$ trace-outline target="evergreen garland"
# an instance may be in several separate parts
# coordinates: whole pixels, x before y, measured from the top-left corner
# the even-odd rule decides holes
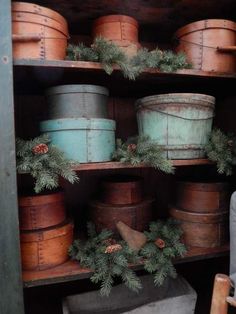
[[[130,138],[124,144],[119,138],[117,141],[117,146],[116,150],[113,154],[112,159],[118,161],[126,163],[130,163],[133,165],[137,165],[141,163],[144,163],[162,171],[168,173],[174,173],[174,168],[171,161],[167,159],[163,156],[163,151],[161,147],[157,144],[151,141],[149,137],[145,136],[140,136],[138,137]]]
[[[75,241],[69,250],[69,255],[80,263],[82,267],[90,268],[94,273],[90,278],[93,283],[97,283],[101,282],[100,290],[101,296],[109,296],[115,277],[120,277],[127,287],[133,291],[137,292],[141,288],[141,284],[140,280],[132,270],[128,267],[129,263],[138,263],[138,257],[136,252],[130,249],[124,241],[116,242],[112,237],[112,232],[108,230],[104,230],[99,234],[96,233],[94,225],[88,222],[88,240],[83,244],[78,240]]]
[[[16,159],[17,169],[19,173],[26,172],[30,173],[35,180],[34,192],[39,193],[44,189],[53,189],[59,187],[59,176],[63,177],[71,183],[74,183],[80,181],[77,175],[71,168],[71,162],[65,158],[63,153],[57,148],[51,144],[48,135],[44,134],[44,135],[38,137],[31,140],[27,141],[20,139],[16,139]]]
[[[205,148],[208,158],[217,164],[217,171],[221,174],[225,174],[228,176],[232,174],[232,166],[236,164],[236,137],[232,134],[226,134],[222,132],[222,131],[218,129],[214,129],[211,134],[210,137],[209,141],[205,147]]]
[[[162,51],[157,48],[151,51],[145,48],[141,48],[134,57],[129,58],[115,43],[108,41],[101,37],[97,37],[89,48],[82,43],[78,45],[69,45],[67,49],[67,59],[75,61],[79,60],[84,61],[100,62],[102,65],[106,73],[110,75],[113,71],[113,66],[115,65],[119,66],[124,76],[125,77],[131,80],[135,80],[137,76],[141,74],[146,68],[155,68],[165,72],[173,72],[179,69],[190,68],[191,66],[186,60],[185,54],[181,53],[176,54],[171,51]]]
[[[78,261],[82,267],[90,268],[94,273],[90,278],[92,282],[97,283],[101,282],[100,290],[101,296],[108,296],[111,290],[115,277],[120,277],[127,287],[137,293],[142,287],[139,279],[134,272],[129,267],[129,263],[136,264],[144,264],[144,269],[148,272],[154,275],[154,284],[161,286],[167,276],[176,277],[176,271],[172,263],[172,259],[183,255],[186,251],[185,246],[181,243],[180,239],[182,232],[174,220],[170,219],[165,222],[163,221],[150,222],[149,232],[144,232],[147,238],[147,243],[137,252],[129,248],[126,242],[112,239],[113,233],[108,230],[104,230],[97,235],[93,223],[88,223],[88,240],[84,243],[78,240],[74,241],[73,245],[69,248],[69,255],[74,259]]]
[[[173,219],[170,219],[165,222],[160,220],[156,222],[151,222],[149,227],[149,231],[144,233],[147,238],[147,242],[140,252],[140,256],[144,257],[144,269],[148,272],[154,275],[154,283],[160,287],[168,276],[175,278],[176,276],[176,271],[171,259],[182,256],[186,253],[186,249],[183,243],[180,242],[182,231],[177,224]]]

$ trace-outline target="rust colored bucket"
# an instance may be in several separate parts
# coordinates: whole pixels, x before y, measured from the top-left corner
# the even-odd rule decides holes
[[[21,196],[19,199],[19,210],[20,230],[32,230],[44,228],[57,225],[61,223],[66,219],[66,215],[64,203],[64,194],[61,192],[55,193],[45,195],[27,196]]]
[[[177,207],[188,211],[200,213],[213,213],[224,212],[229,210],[230,195],[229,187],[228,183],[219,182],[215,183],[211,182],[207,183],[203,182],[184,182],[182,181],[177,183],[177,187],[176,204]]]
[[[200,247],[208,248],[217,247],[221,246],[227,243],[229,238],[228,234],[229,232],[228,228],[229,222],[229,212],[211,213],[197,213],[184,211],[176,208],[170,208],[170,215],[174,218],[180,221],[180,225],[183,230],[183,240],[187,246]]]
[[[137,204],[129,205],[112,205],[103,203],[98,201],[94,201],[90,202],[90,216],[96,227],[96,229],[99,233],[102,229],[109,229],[113,231],[117,236],[118,234],[116,227],[116,222],[121,221],[129,226],[134,229],[140,231],[144,231],[148,226],[148,224],[152,218],[152,209],[153,199],[149,199]]]
[[[123,51],[127,53],[127,55],[131,56],[136,54],[138,49],[140,46],[138,42],[138,22],[133,18],[129,16],[121,15],[110,15],[106,16],[103,16],[95,20],[93,26],[92,33],[93,39],[100,36],[108,40],[113,42],[119,46]]]
[[[236,61],[235,56],[231,53],[236,51],[236,23],[228,20],[214,19],[210,19],[208,20],[202,20],[187,25],[181,28],[176,32],[175,37],[178,43],[176,50],[178,52],[182,51],[186,54],[188,61],[192,64],[194,69],[206,71],[229,72],[235,72],[236,68]]]
[[[12,18],[13,54],[14,58],[19,59],[23,58],[28,59],[55,60],[64,60],[66,55],[66,51],[68,35],[68,29],[66,20],[58,13],[50,9],[32,3],[16,2],[12,2]]]
[[[65,262],[68,258],[68,247],[72,244],[73,238],[73,222],[65,222],[65,223],[52,227],[44,229],[32,231],[22,231],[20,235],[21,246],[21,250],[22,266],[23,270],[42,270],[52,268]]]
[[[109,204],[125,205],[138,203],[142,201],[143,197],[142,186],[142,178],[133,176],[111,176],[103,179],[102,184],[102,193],[101,198],[102,202]]]

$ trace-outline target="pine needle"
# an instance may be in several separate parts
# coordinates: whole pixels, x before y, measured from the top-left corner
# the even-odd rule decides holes
[[[136,55],[130,58],[115,44],[101,37],[97,37],[89,48],[82,43],[78,45],[69,45],[67,49],[67,59],[75,61],[79,60],[84,61],[100,62],[104,70],[108,75],[112,74],[114,65],[119,66],[122,72],[124,77],[134,81],[146,68],[154,68],[164,72],[173,72],[185,68],[190,68],[191,66],[186,60],[186,56],[182,53],[176,54],[171,51],[162,51],[157,48],[154,50],[150,51],[146,48],[141,48]]]
[[[31,140],[27,141],[17,138],[16,141],[16,157],[17,171],[20,173],[25,172],[30,173],[35,180],[34,192],[39,193],[46,189],[51,190],[59,187],[59,180],[60,176],[68,181],[73,184],[79,181],[77,174],[71,169],[71,161],[66,159],[63,153],[57,148],[50,143],[49,135],[45,134]],[[39,145],[44,145],[49,150],[45,153],[33,153],[33,149]]]

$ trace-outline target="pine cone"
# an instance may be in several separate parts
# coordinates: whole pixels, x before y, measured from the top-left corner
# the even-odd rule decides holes
[[[129,144],[127,148],[128,148],[128,151],[134,152],[136,150],[137,146],[136,144]]]
[[[228,143],[227,143],[229,147],[233,147],[233,140],[229,140]]]
[[[43,144],[39,144],[37,145],[32,148],[32,152],[35,154],[45,154],[47,153],[49,149],[47,145],[42,143]]]
[[[121,250],[122,248],[123,247],[119,244],[115,244],[107,246],[106,251],[105,249],[105,253],[108,253],[109,254],[117,252]]]
[[[116,244],[116,240],[112,238],[109,238],[103,241],[105,245],[109,246],[112,245]]]
[[[157,239],[156,239],[155,243],[157,247],[159,247],[161,249],[165,247],[165,241],[159,238]]]

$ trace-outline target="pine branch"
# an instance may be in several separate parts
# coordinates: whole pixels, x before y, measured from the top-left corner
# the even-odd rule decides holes
[[[174,168],[171,161],[166,159],[163,155],[163,152],[159,145],[150,141],[149,137],[139,136],[141,137],[137,137],[129,139],[123,144],[121,140],[117,141],[117,146],[116,150],[113,154],[112,159],[118,161],[127,163],[131,163],[133,165],[137,165],[141,163],[144,163],[162,171],[168,173],[174,173]]]
[[[180,240],[182,232],[175,220],[171,219],[166,220],[168,221],[161,221],[151,222],[149,226],[149,231],[144,232],[147,237],[147,242],[141,250],[139,254],[144,258],[144,267],[147,272],[154,274],[154,283],[159,286],[163,284],[165,279],[169,276],[176,277],[176,271],[172,262],[173,259],[179,256],[183,256],[186,251],[184,244]]]
[[[96,232],[93,224],[89,223],[88,226],[88,230],[89,238],[83,245],[79,242],[74,242],[69,251],[70,256],[74,259],[78,260],[82,267],[90,267],[94,272],[90,279],[95,283],[100,283],[100,292],[102,296],[109,296],[115,277],[121,277],[121,278],[127,287],[134,291],[138,291],[141,287],[140,281],[134,272],[129,269],[129,263],[130,263],[137,259],[137,253],[131,250],[124,241],[117,242],[112,237],[113,233],[109,230],[104,230],[98,234]]]
[[[47,189],[51,190],[57,188],[59,185],[59,178],[60,176],[64,178],[71,183],[75,183],[79,181],[77,174],[71,169],[71,161],[66,159],[63,153],[57,148],[50,143],[49,135],[45,134],[31,140],[27,141],[17,138],[16,141],[16,158],[17,168],[18,172],[26,172],[30,173],[35,180],[35,184],[34,189],[36,193],[40,193],[42,190]]]
[[[134,80],[147,68],[155,68],[165,72],[173,72],[179,69],[190,68],[191,66],[186,60],[186,56],[182,53],[176,54],[171,51],[162,51],[157,48],[149,52],[147,48],[143,48],[138,51],[136,55],[130,58],[115,44],[101,37],[96,37],[94,43],[90,47],[86,47],[82,42],[78,46],[73,45],[69,45],[67,49],[67,59],[75,61],[78,60],[85,61],[100,62],[103,68],[108,75],[112,74],[114,65],[119,66],[125,78],[132,80]]]
[[[205,148],[208,158],[214,162],[216,162],[217,168],[218,173],[222,174],[226,174],[227,176],[232,175],[232,171],[233,167],[236,163],[236,137],[232,134],[224,134],[222,131],[218,129],[214,129],[211,134],[208,142]]]

